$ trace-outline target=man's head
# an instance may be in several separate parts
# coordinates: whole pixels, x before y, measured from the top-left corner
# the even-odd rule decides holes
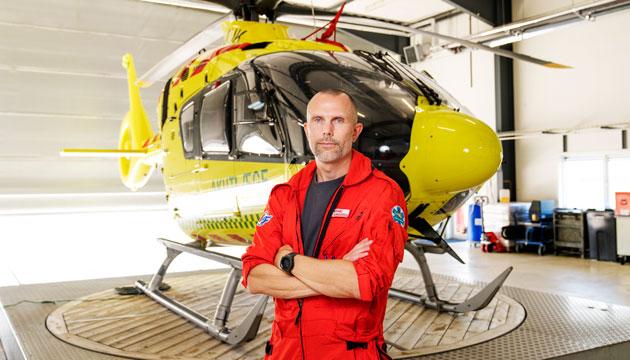
[[[315,156],[316,160],[322,163],[333,163],[345,160],[351,157],[352,144],[357,139],[363,128],[362,124],[357,122],[357,110],[353,99],[344,91],[335,89],[321,90],[312,97],[307,106],[307,121],[304,128],[311,150]]]

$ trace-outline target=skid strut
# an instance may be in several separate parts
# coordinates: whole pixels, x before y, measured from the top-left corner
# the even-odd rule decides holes
[[[159,240],[166,248],[167,255],[161,266],[148,285],[139,279],[134,285],[145,294],[160,304],[203,329],[219,340],[232,345],[253,339],[256,335],[268,300],[268,296],[261,296],[239,325],[231,329],[227,327],[230,311],[241,275],[242,267],[240,258],[206,250],[196,242],[189,244],[183,244],[160,238]],[[227,281],[225,285],[216,308],[214,318],[210,319],[162,293],[159,288],[172,261],[183,252],[188,253],[226,264],[232,267]]]

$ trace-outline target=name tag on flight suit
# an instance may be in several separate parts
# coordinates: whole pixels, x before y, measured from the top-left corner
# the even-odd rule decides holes
[[[347,218],[349,216],[350,212],[350,210],[349,209],[345,209],[335,208],[332,215],[333,219],[335,217]]]

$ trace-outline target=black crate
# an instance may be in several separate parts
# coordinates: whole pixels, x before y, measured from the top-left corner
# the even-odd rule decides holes
[[[564,250],[574,251],[578,250],[582,258],[585,257],[589,247],[588,246],[586,227],[585,214],[583,211],[576,209],[560,209],[555,209],[553,217],[554,239],[554,246],[556,254]]]

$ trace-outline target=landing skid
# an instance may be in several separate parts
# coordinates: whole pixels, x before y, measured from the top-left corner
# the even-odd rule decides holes
[[[231,345],[239,344],[244,341],[249,341],[256,337],[265,308],[268,300],[268,296],[261,296],[239,325],[231,329],[227,327],[228,320],[233,300],[241,277],[242,269],[241,260],[235,257],[206,250],[199,242],[183,244],[160,238],[159,240],[166,248],[167,255],[161,266],[148,285],[142,281],[138,281],[134,284],[138,289],[155,301],[201,328],[217,339]],[[159,288],[172,261],[183,252],[192,254],[228,265],[232,267],[222,293],[213,319],[208,318],[183,304],[170,298],[160,291]]]
[[[257,334],[269,297],[262,294],[240,324],[233,328],[228,328],[227,324],[235,294],[242,275],[242,264],[239,258],[207,250],[201,242],[183,244],[161,238],[157,240],[165,246],[167,255],[159,269],[148,284],[140,280],[135,283],[135,287],[158,303],[203,329],[217,339],[231,345],[236,345],[254,339]],[[169,266],[176,257],[183,252],[191,254],[228,265],[232,268],[223,290],[213,318],[208,318],[185,305],[165,295],[160,289]],[[476,310],[486,307],[491,301],[511,271],[511,266],[475,295],[462,303],[453,303],[439,299],[425,255],[426,252],[442,254],[447,253],[453,255],[454,251],[441,239],[431,244],[418,239],[408,241],[405,246],[406,250],[411,253],[420,268],[426,291],[426,296],[394,288],[389,290],[390,296],[441,311],[455,312],[459,313]],[[462,261],[456,254],[455,259]]]
[[[405,248],[414,258],[420,269],[423,278],[426,295],[422,295],[390,287],[389,294],[392,297],[408,301],[440,311],[455,312],[460,313],[482,309],[488,305],[501,287],[513,268],[509,267],[476,294],[462,303],[454,303],[439,299],[428,263],[426,259],[425,252],[437,253],[440,254],[449,252],[439,246],[429,244],[418,239],[409,241],[405,244]]]

